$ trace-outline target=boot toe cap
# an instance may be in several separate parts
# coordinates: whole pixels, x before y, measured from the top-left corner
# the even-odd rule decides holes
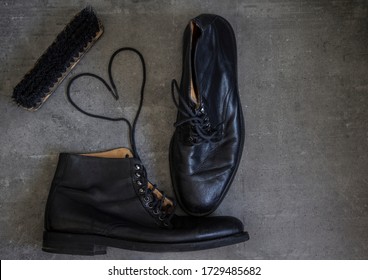
[[[230,169],[225,172],[213,176],[208,173],[198,174],[194,176],[188,176],[179,174],[175,176],[174,182],[175,189],[181,208],[187,213],[194,216],[204,216],[210,214],[217,208],[227,192],[232,173]]]
[[[213,216],[204,218],[200,217],[183,216],[179,216],[174,223],[176,229],[185,228],[188,235],[182,239],[190,240],[190,239],[199,241],[219,239],[229,236],[238,235],[236,234],[244,233],[244,227],[242,222],[238,219],[234,217],[228,216]]]

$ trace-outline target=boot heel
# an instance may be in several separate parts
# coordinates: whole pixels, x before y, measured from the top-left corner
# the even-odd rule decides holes
[[[106,254],[106,246],[98,245],[95,244],[95,239],[92,235],[72,234],[65,233],[49,232],[45,231],[43,235],[43,245],[42,250],[46,252],[55,253],[65,254],[88,255],[95,255]]]

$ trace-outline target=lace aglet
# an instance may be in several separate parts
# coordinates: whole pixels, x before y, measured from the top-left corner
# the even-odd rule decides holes
[[[110,89],[110,93],[112,94],[116,101],[117,100],[119,99],[119,96],[116,88],[113,84],[112,86],[112,89]]]

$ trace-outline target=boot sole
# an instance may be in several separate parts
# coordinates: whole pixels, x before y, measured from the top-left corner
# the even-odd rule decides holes
[[[249,236],[247,232],[244,232],[229,236],[217,239],[194,242],[176,243],[150,243],[112,238],[96,235],[78,234],[74,234],[54,232],[49,232],[45,231],[43,237],[43,251],[51,253],[81,255],[99,255],[106,254],[107,247],[112,247],[136,251],[155,252],[175,252],[194,251],[221,247],[240,243],[249,240]]]

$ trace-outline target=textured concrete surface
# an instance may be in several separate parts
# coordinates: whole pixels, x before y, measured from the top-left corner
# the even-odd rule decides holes
[[[235,29],[238,43],[240,92],[246,119],[246,141],[244,155],[236,178],[227,196],[215,214],[233,215],[241,219],[252,238],[244,244],[198,252],[176,253],[142,253],[110,248],[107,255],[94,257],[98,259],[296,259],[368,259],[368,2],[344,0],[332,1],[258,1],[124,1],[112,0],[108,1],[89,1],[98,12],[105,26],[105,33],[70,75],[88,71],[107,77],[107,63],[112,52],[119,47],[130,46],[140,49],[146,58],[148,75],[145,102],[138,128],[138,147],[152,180],[172,195],[168,163],[168,150],[176,110],[170,97],[170,82],[172,78],[180,78],[182,33],[189,19],[201,13],[217,13],[228,19]],[[31,113],[18,108],[10,100],[12,89],[54,39],[73,15],[86,5],[87,1],[66,0],[0,1],[0,129],[0,259],[90,259],[86,257],[47,254],[41,251],[44,206],[59,152],[85,152],[102,150],[127,145],[127,131],[124,124],[91,119],[74,110],[66,100],[64,82],[38,113]],[[122,98],[116,103],[97,81],[81,80],[74,88],[79,101],[87,108],[115,116],[134,112],[138,99],[141,70],[138,58],[124,53],[115,61],[114,74]]]

